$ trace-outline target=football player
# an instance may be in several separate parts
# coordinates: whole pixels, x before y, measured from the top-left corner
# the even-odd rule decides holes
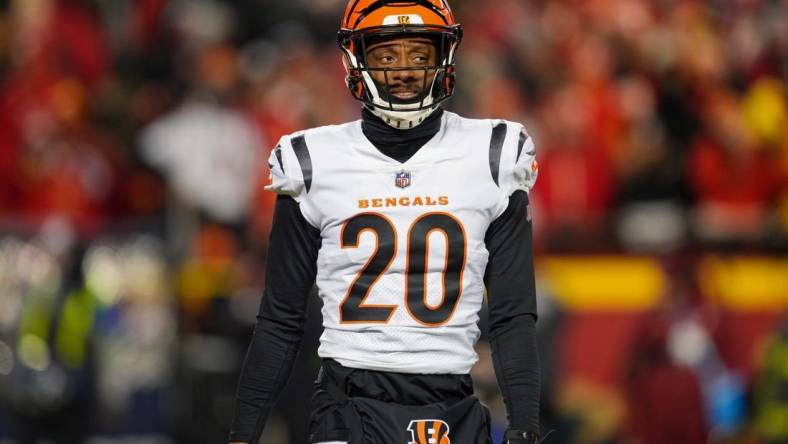
[[[539,375],[535,336],[536,308],[528,193],[537,178],[534,144],[522,125],[508,121],[467,119],[442,109],[441,103],[452,95],[455,85],[455,58],[463,33],[445,0],[350,0],[338,35],[350,93],[363,104],[361,120],[341,125],[311,129],[283,137],[270,156],[271,182],[267,188],[278,194],[269,249],[265,292],[240,380],[230,442],[256,443],[293,366],[304,327],[308,293],[315,282],[321,298],[324,330],[318,352],[324,362],[315,383],[310,426],[311,443],[354,444],[491,444],[489,411],[474,397],[469,371],[478,358],[473,348],[479,336],[478,315],[487,289],[493,363],[507,409],[509,425],[504,441],[510,444],[538,443]]]

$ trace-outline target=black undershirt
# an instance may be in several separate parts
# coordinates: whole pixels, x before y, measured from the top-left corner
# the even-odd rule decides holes
[[[308,295],[314,283],[317,270],[316,263],[321,244],[321,233],[305,220],[296,201],[291,197],[279,195],[277,199],[269,248],[266,275],[266,287],[238,386],[235,414],[230,435],[230,441],[257,442],[272,408],[287,381],[300,346],[306,318]],[[527,217],[528,195],[520,190],[511,196],[506,211],[488,227],[485,239],[489,257],[484,279],[487,288],[492,356],[497,378],[507,409],[510,429],[538,432],[539,386],[539,368],[535,335],[536,309],[531,224]],[[439,131],[443,111],[439,110],[414,129],[404,130],[391,128],[369,111],[363,110],[362,128],[366,137],[384,154],[401,162],[406,161]]]

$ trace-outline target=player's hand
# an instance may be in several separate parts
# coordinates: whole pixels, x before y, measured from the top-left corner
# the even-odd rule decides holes
[[[517,430],[513,429],[506,430],[502,444],[539,444],[539,436],[536,432]]]
[[[242,442],[231,442],[228,444],[248,444],[250,443]]]
[[[505,432],[503,444],[541,444],[546,443],[553,432],[553,430],[549,431],[540,441],[538,434],[534,432],[510,429]]]

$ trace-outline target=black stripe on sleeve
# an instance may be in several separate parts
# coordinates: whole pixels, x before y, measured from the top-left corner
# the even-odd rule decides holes
[[[312,163],[308,148],[303,134],[292,139],[292,145],[300,165],[306,190],[308,192],[310,191],[312,179]]]
[[[520,133],[518,145],[517,156],[516,161],[515,163],[519,162],[520,157],[524,146],[530,137],[523,129]],[[533,155],[533,154],[529,152],[528,155]]]
[[[274,152],[281,170],[284,175],[284,169],[283,165],[281,149],[281,145],[277,145]]]
[[[490,151],[489,160],[492,177],[496,185],[499,185],[499,173],[501,156],[502,150],[506,135],[507,129],[506,123],[501,123],[493,127],[490,145]]]

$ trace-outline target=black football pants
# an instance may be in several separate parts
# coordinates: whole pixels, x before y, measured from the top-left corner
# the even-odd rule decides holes
[[[344,367],[332,360],[325,360],[315,384],[310,425],[310,443],[345,442],[349,444],[491,444],[489,410],[473,396],[472,382],[469,375],[421,375],[364,370]]]

